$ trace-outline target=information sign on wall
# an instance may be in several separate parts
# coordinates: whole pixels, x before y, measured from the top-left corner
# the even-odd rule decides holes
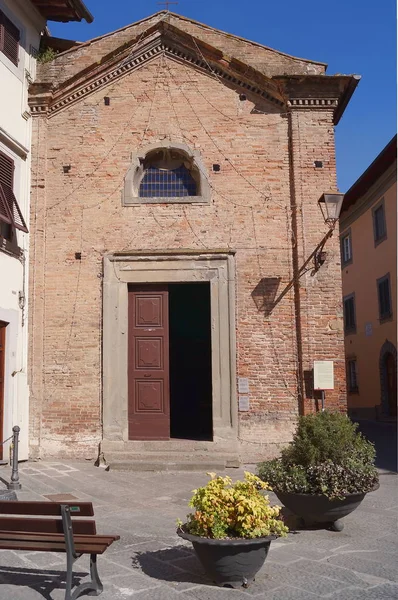
[[[314,390],[327,390],[334,389],[334,366],[333,361],[314,361]]]

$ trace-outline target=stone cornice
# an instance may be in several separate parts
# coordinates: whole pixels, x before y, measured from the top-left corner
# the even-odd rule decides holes
[[[358,77],[341,75],[332,76],[320,75],[285,75],[269,78],[254,69],[214,48],[165,24],[159,25],[146,32],[145,39],[138,38],[124,45],[58,87],[54,76],[54,83],[44,83],[36,82],[30,86],[29,102],[33,118],[44,114],[49,118],[90,94],[97,91],[163,54],[169,58],[191,66],[242,92],[247,91],[259,99],[265,100],[281,109],[333,109],[335,124],[338,120],[358,82]]]
[[[258,82],[252,82],[249,78],[245,78],[235,71],[233,63],[228,57],[222,56],[217,60],[212,57],[207,58],[202,54],[196,54],[193,50],[185,48],[174,41],[168,40],[164,34],[158,33],[132,52],[130,48],[122,57],[118,56],[112,63],[97,68],[90,76],[87,72],[84,78],[66,85],[57,90],[52,84],[33,83],[30,87],[29,103],[31,108],[32,116],[46,114],[50,117],[79,100],[140,67],[145,63],[152,60],[163,53],[167,57],[193,66],[193,67],[235,86],[243,91],[247,90],[281,108],[286,104],[278,91],[277,86],[262,75],[264,81],[262,85]]]
[[[273,77],[281,92],[286,97],[286,105],[291,109],[333,109],[333,114],[334,124],[337,124],[342,115],[347,104],[358,84],[360,77],[356,75],[334,75],[330,76],[326,75],[286,75]]]

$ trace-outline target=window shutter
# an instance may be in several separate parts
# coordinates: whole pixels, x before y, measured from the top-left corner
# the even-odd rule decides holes
[[[0,51],[16,65],[18,65],[19,49],[20,31],[8,18],[5,14],[0,11]]]
[[[27,233],[28,231],[23,217],[17,201],[15,197],[13,189],[14,171],[14,161],[4,154],[0,152],[0,220],[13,226],[18,229]]]
[[[391,315],[390,297],[389,280],[387,278],[379,283],[379,297],[380,315],[380,319]]]
[[[355,316],[354,297],[349,297],[344,302],[344,312],[345,330],[348,331],[355,330],[356,326],[355,320]]]
[[[7,185],[13,189],[14,169],[14,162],[11,158],[4,154],[0,152],[0,183]]]

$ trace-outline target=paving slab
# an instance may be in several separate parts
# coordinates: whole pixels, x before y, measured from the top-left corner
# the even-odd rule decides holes
[[[398,598],[397,474],[388,470],[380,470],[380,489],[367,496],[357,510],[346,518],[344,530],[339,533],[320,528],[311,530],[294,530],[287,538],[273,541],[265,564],[250,587],[237,590],[219,588],[209,581],[190,544],[176,536],[176,519],[185,517],[189,510],[187,504],[193,489],[207,482],[206,472],[135,472],[109,471],[96,467],[88,461],[81,462],[56,460],[20,463],[21,490],[17,492],[19,500],[48,500],[47,495],[70,494],[78,499],[93,502],[98,533],[118,534],[122,537],[98,558],[98,569],[104,585],[101,600],[246,600],[254,598],[265,600],[380,600]],[[33,552],[0,551],[0,597],[15,600],[64,600],[66,555]],[[82,582],[88,579],[88,557],[84,556],[75,563],[75,582]],[[254,470],[254,466],[223,471],[234,479],[241,478],[244,470]],[[0,477],[9,481],[10,469],[6,466],[0,468]],[[274,494],[270,493],[271,503],[279,503]]]

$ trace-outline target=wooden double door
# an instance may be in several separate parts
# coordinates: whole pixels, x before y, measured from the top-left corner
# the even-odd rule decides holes
[[[210,288],[208,284],[166,284],[162,285],[129,285],[128,321],[128,412],[129,440],[165,440],[175,437],[209,439],[212,434],[211,395]]]

